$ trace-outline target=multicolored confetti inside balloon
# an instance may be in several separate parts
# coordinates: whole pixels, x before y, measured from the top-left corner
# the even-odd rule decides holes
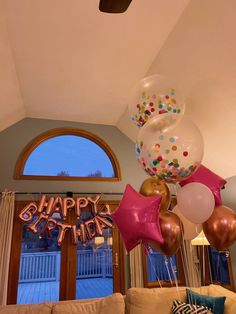
[[[171,127],[163,131],[158,128],[158,124],[163,124],[163,120],[167,120],[167,116],[163,115],[161,116],[157,116],[150,120],[140,129],[136,145],[136,155],[141,166],[150,176],[155,176],[169,183],[176,183],[190,177],[200,164],[203,156],[203,139],[200,131],[194,123],[190,121],[185,117],[181,116],[181,121],[178,121],[179,117],[176,117],[176,123]],[[174,120],[176,115],[172,114]]]
[[[170,80],[165,77],[157,75],[153,75],[145,78],[138,83],[133,92],[130,101],[129,108],[131,119],[138,127],[142,127],[149,119],[157,115],[168,113],[183,114],[185,107],[184,99],[180,92],[175,88],[171,87]]]

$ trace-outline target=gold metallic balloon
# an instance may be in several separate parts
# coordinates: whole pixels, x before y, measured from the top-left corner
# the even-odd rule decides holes
[[[160,211],[163,211],[168,210],[171,200],[171,194],[168,185],[164,182],[154,177],[150,177],[143,182],[140,188],[140,193],[145,196],[147,196],[160,195],[162,198]]]
[[[203,223],[203,230],[210,244],[218,251],[224,251],[228,249],[232,245],[236,239],[236,215],[232,209],[223,205],[221,205],[216,207],[210,217],[207,221]]]
[[[161,212],[159,216],[159,220],[161,231],[164,241],[164,243],[162,244],[151,242],[151,246],[162,253],[167,256],[173,256],[178,250],[179,249],[182,242],[183,232],[184,234],[182,223],[180,219],[177,215],[172,212],[165,211],[167,212]]]

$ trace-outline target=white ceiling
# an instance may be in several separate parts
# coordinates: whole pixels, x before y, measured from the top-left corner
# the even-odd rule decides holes
[[[145,76],[150,66],[190,0],[134,0],[126,13],[116,15],[102,13],[98,10],[99,0],[93,0],[0,0],[0,105],[0,130],[25,117],[34,117],[116,125],[127,106],[126,99],[130,89],[139,79]]]

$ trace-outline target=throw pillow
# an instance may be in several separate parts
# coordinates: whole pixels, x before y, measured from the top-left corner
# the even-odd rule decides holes
[[[205,306],[209,308],[215,314],[223,314],[224,312],[224,305],[226,298],[225,296],[215,297],[210,296],[202,295],[189,289],[186,289],[187,299],[187,301],[186,302],[190,304],[195,304]]]
[[[189,304],[176,300],[173,303],[172,310],[172,314],[192,314],[190,313],[199,314],[204,314],[211,313],[211,312],[207,307],[191,304]]]

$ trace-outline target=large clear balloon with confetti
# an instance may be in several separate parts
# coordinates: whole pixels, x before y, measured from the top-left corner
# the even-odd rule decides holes
[[[168,114],[166,115],[158,115],[149,120],[140,130],[137,138],[136,149],[137,158],[141,166],[149,175],[157,177],[169,183],[175,183],[183,180],[191,176],[195,170],[199,167],[203,156],[203,139],[200,131],[196,125],[190,120],[186,116],[173,114]]]
[[[134,87],[129,98],[129,111],[131,116],[131,120],[139,127],[142,127],[148,120],[156,115],[160,115],[166,113],[184,114],[185,102],[184,97],[177,85],[167,77],[159,75],[153,75],[144,78]]]

